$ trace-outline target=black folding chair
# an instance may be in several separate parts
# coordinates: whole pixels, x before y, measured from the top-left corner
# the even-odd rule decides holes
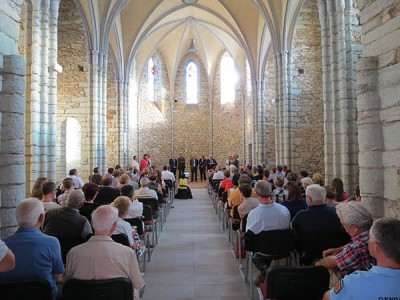
[[[325,267],[319,266],[314,266],[312,267],[278,267],[274,268],[268,273],[267,280],[267,290],[266,294],[268,299],[285,300],[290,300],[294,299],[299,300],[318,300],[322,299],[324,294],[329,288],[330,273]]]
[[[52,300],[52,289],[50,284],[47,280],[41,279],[35,279],[35,280],[4,283],[0,283],[0,293],[1,299],[8,300]]]
[[[122,244],[122,245],[130,247],[129,240],[126,234],[122,233],[118,233],[120,234],[113,234],[111,237],[115,243],[116,242]]]
[[[133,300],[133,289],[131,281],[127,278],[112,278],[114,279],[98,280],[83,280],[71,279],[67,280],[63,288],[63,300],[96,300],[100,299],[105,300]]]

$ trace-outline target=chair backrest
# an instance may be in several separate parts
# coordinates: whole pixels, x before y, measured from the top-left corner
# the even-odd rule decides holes
[[[67,280],[63,288],[63,299],[66,300],[133,300],[133,289],[131,281],[127,278],[112,278],[114,279],[98,280],[83,280],[71,279]]]
[[[165,184],[171,189],[173,187],[173,183],[172,180],[164,180]]]
[[[312,256],[316,258],[322,258],[322,252],[327,249],[340,247],[348,243],[350,239],[349,235],[343,230],[337,230],[335,231],[320,231],[303,233],[299,233],[296,239],[296,249],[300,252],[304,252],[308,256]]]
[[[47,280],[41,279],[34,279],[36,280],[7,283],[0,283],[0,293],[1,299],[10,300],[15,300],[13,299],[22,300],[52,300],[52,289],[50,284]]]
[[[135,218],[127,219],[123,219],[128,222],[131,226],[136,226],[137,228],[136,230],[139,235],[142,235],[143,233],[143,222],[141,218],[139,217]]]
[[[295,246],[295,232],[291,229],[286,229],[282,230],[275,230],[263,231],[256,235],[250,231],[247,231],[245,235],[245,249],[250,251],[259,252],[270,255],[279,255],[284,253],[288,253],[294,250]]]
[[[56,236],[60,243],[61,252],[62,256],[62,259],[65,265],[66,262],[66,257],[69,250],[78,245],[83,243],[85,241],[79,236]]]
[[[296,299],[297,300],[313,300],[322,299],[324,294],[329,288],[330,273],[325,267],[319,266],[314,266],[312,267],[276,267],[269,272],[267,278],[267,299],[288,300]]]
[[[137,200],[142,203],[144,204],[142,205],[147,205],[151,207],[153,213],[159,210],[158,204],[158,200],[154,198],[138,198]]]
[[[110,237],[114,240],[113,241],[129,247],[130,246],[129,241],[129,240],[126,234],[122,233],[118,233],[120,234],[114,234]]]
[[[144,217],[143,222],[150,221],[153,219],[152,213],[152,209],[151,206],[147,205],[143,205],[143,215]]]

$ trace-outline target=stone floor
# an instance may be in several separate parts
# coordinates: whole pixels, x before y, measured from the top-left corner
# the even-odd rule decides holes
[[[214,211],[203,182],[201,188],[199,183],[197,188],[193,187],[192,191],[194,200],[175,200],[175,208],[171,212],[152,257],[152,261],[146,264],[146,272],[145,277],[146,287],[143,300],[187,300],[191,299],[200,300],[220,300],[224,299],[235,300],[248,299],[246,288],[239,271],[238,262],[234,258],[229,244]]]

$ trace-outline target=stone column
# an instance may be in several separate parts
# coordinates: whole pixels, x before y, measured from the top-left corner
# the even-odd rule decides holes
[[[255,165],[257,165],[265,163],[265,144],[266,136],[265,123],[264,96],[264,80],[258,80],[257,83],[257,92],[256,103],[254,108],[256,116],[255,122],[256,126],[256,135],[257,135],[256,139],[257,143],[256,148],[257,155],[255,161]]]
[[[117,98],[118,106],[118,114],[119,126],[118,131],[119,139],[118,144],[119,162],[123,168],[127,168],[129,165],[130,159],[129,161],[130,156],[129,149],[129,121],[128,117],[129,107],[129,84],[127,81],[119,80],[118,83],[118,100]]]
[[[338,0],[333,1],[319,0],[318,4],[321,24],[321,29],[323,64],[324,129],[325,133],[325,170],[326,182],[328,183],[335,177],[339,177],[343,180],[346,191],[351,192],[358,180],[358,150],[356,117],[355,66],[360,49],[358,38],[359,27],[357,23],[357,10],[353,8],[351,3]]]

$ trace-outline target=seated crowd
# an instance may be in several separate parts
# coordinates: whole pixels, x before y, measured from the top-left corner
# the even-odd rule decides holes
[[[350,198],[343,188],[343,181],[339,178],[334,178],[330,185],[325,185],[323,176],[316,172],[311,178],[305,169],[296,174],[283,166],[278,166],[271,171],[264,170],[263,166],[234,169],[217,166],[209,172],[209,191],[228,216],[233,230],[238,232],[239,244],[246,247],[246,242],[263,232],[274,230],[293,230],[295,234],[295,247],[301,266],[322,266],[330,270],[332,284],[338,282],[333,290],[326,293],[323,299],[400,299],[400,287],[394,287],[394,281],[400,278],[400,241],[399,237],[400,219],[385,218],[374,221],[371,214],[361,201],[359,186]],[[266,282],[266,274],[272,260],[256,255],[253,259],[254,264],[260,272],[255,284]],[[376,286],[372,281],[384,282],[387,275],[388,283],[381,283],[387,290]],[[373,296],[367,296],[369,290],[374,290]],[[366,291],[361,291],[364,283],[367,283]],[[358,292],[364,296],[359,297],[351,292]],[[371,228],[377,228],[373,234]],[[379,292],[375,291],[370,282]],[[381,241],[387,242],[384,246]]]
[[[134,299],[139,299],[145,285],[138,261],[146,250],[150,258],[150,248],[154,248],[155,244],[150,244],[148,230],[157,230],[157,227],[145,227],[148,221],[144,215],[144,206],[149,207],[151,202],[150,214],[151,222],[155,224],[158,216],[153,209],[155,203],[157,214],[169,201],[170,192],[174,192],[175,178],[166,165],[162,173],[148,165],[141,173],[135,166],[126,171],[117,165],[115,169],[110,167],[105,175],[101,176],[97,167],[86,183],[80,178],[76,169],[72,169],[58,188],[54,182],[43,177],[38,178],[34,185],[31,196],[17,204],[16,217],[19,227],[15,233],[0,242],[0,283],[12,282],[35,279],[43,279],[49,281],[54,299],[62,296],[62,286],[68,279],[97,280],[124,277],[132,281]]]

